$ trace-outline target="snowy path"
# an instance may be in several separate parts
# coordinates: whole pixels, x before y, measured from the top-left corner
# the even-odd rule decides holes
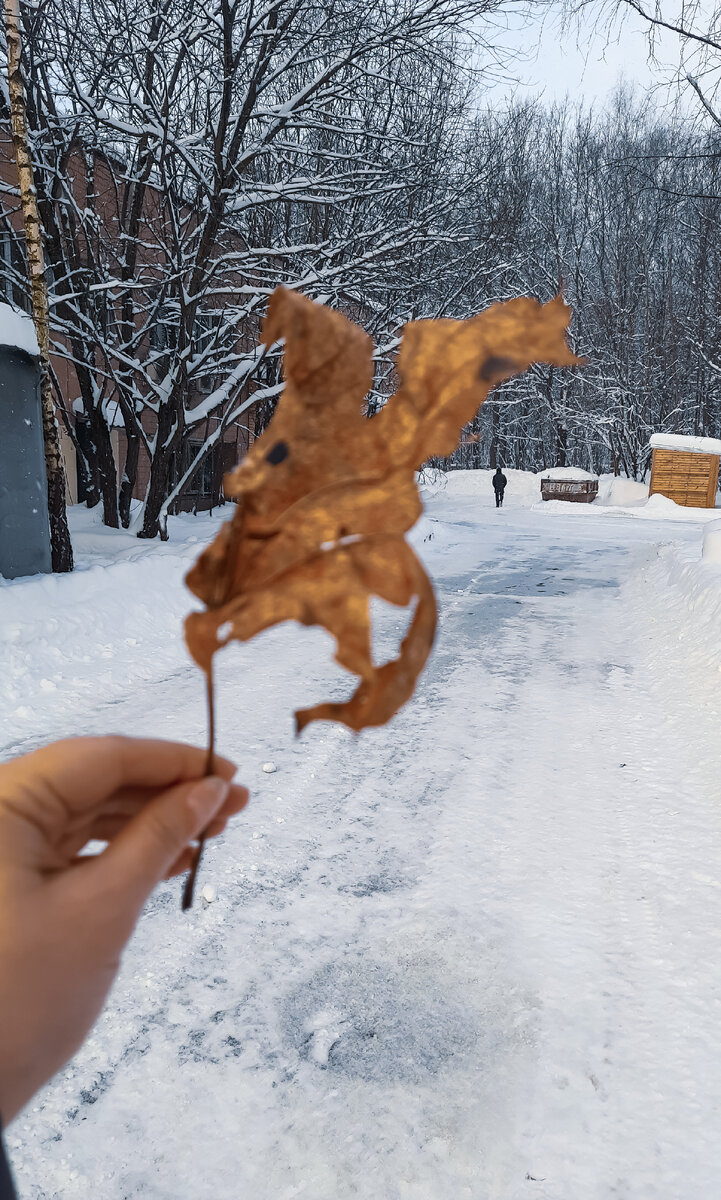
[[[668,629],[646,621],[642,566],[668,532],[654,522],[538,514],[440,497],[432,504],[433,538],[423,546],[438,587],[442,620],[436,652],[414,700],[390,727],[357,739],[325,725],[292,742],[291,709],[347,685],[328,664],[323,635],[282,629],[227,655],[220,679],[221,748],[236,756],[253,793],[252,806],[204,860],[202,882],[215,885],[218,899],[182,918],[177,884],[163,888],[144,917],[107,1013],[81,1055],[9,1133],[23,1197],[256,1200],[446,1200],[688,1200],[716,1200],[721,1166],[721,821],[717,748],[706,744],[706,724],[718,715],[689,705],[683,659],[671,654]],[[203,740],[200,682],[176,649],[174,628],[162,630],[162,654],[143,642],[144,682],[109,673],[102,703],[83,708],[87,681],[76,679],[83,731],[152,732]],[[15,748],[71,729],[72,716],[50,687],[32,738],[8,737]],[[397,637],[397,613],[382,613],[380,646]],[[678,526],[673,539],[698,536],[691,526]]]

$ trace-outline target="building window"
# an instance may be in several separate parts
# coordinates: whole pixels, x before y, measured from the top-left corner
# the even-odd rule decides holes
[[[14,295],[12,269],[12,239],[10,233],[3,229],[0,233],[0,294],[10,303],[14,303]]]
[[[174,328],[174,312],[171,306],[165,303],[160,305],[149,317],[150,323],[149,338],[150,348],[156,355],[160,355],[165,351],[172,347]]]
[[[226,315],[221,309],[197,314],[193,330],[194,354],[199,357],[207,353],[207,360],[198,366],[194,381],[198,391],[208,394],[216,385],[218,373],[216,367],[218,359],[223,357],[232,346],[233,339],[232,332],[224,328],[226,324]]]
[[[214,450],[211,449],[205,456],[189,481],[187,491],[201,497],[210,497],[213,493],[214,467]],[[187,441],[184,446],[184,472],[188,469],[202,447],[203,443],[199,441]]]

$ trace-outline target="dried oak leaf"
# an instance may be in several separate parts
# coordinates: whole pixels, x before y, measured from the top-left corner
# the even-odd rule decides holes
[[[361,679],[355,694],[347,702],[322,704],[296,713],[298,732],[315,719],[338,720],[354,730],[385,723],[409,699],[432,646],[436,624],[435,598],[428,576],[404,537],[423,511],[414,473],[430,456],[451,454],[461,432],[493,387],[537,362],[562,366],[579,363],[564,341],[570,313],[560,297],[545,305],[526,297],[495,305],[470,320],[422,320],[406,325],[397,364],[401,387],[380,413],[369,421],[361,410],[372,381],[372,343],[363,331],[340,314],[281,287],[272,295],[262,334],[266,346],[285,338],[284,366],[285,388],[270,426],[224,483],[225,493],[237,501],[234,514],[186,577],[189,588],[207,607],[186,618],[186,640],[193,658],[209,675],[214,653],[231,639],[245,641],[279,622],[290,620],[326,628],[337,641],[336,661]],[[379,667],[372,662],[369,602],[373,594],[397,606],[417,605],[397,659]]]

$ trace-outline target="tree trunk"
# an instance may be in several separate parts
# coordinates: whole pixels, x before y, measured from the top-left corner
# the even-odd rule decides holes
[[[130,523],[131,505],[137,474],[139,460],[140,440],[138,433],[130,421],[126,420],[125,428],[127,441],[126,455],[120,489],[119,504],[119,513],[122,526],[127,529]]]
[[[568,432],[565,426],[559,423],[556,427],[557,459],[557,465],[564,467],[567,465],[567,448]]]
[[[40,352],[42,418],[48,493],[52,569],[56,572],[72,571],[73,555],[67,520],[65,501],[66,483],[53,397],[49,360],[49,310],[41,228],[28,143],[24,88],[21,70],[20,0],[5,0],[5,13],[8,49],[8,77],[13,145],[18,170],[32,300],[32,311]]]
[[[155,452],[152,457],[149,483],[146,498],[143,525],[138,534],[138,538],[155,538],[159,533],[162,541],[168,540],[167,527],[158,520],[163,504],[170,492],[170,469],[175,453],[179,454],[182,444],[182,430],[177,414],[177,404],[169,403],[160,406],[159,410]]]
[[[93,450],[91,444],[90,424],[86,412],[77,413],[75,422],[76,448],[78,471],[78,498],[79,502],[85,503],[90,510],[100,503],[100,493],[94,468],[95,463]]]
[[[145,505],[143,525],[138,534],[139,538],[153,538],[160,534],[162,540],[168,540],[167,530],[160,526],[159,517],[162,506],[169,492],[169,471],[173,452],[157,451],[152,460],[150,477]]]
[[[495,403],[491,409],[492,421],[492,426],[491,441],[489,459],[489,466],[495,469],[498,464],[498,444],[500,429],[500,415],[498,407]]]
[[[82,458],[78,459],[82,481],[78,494],[78,499],[85,502],[89,508],[94,508],[102,499],[104,523],[117,528],[117,486],[114,472],[114,460],[107,423],[97,407],[92,369],[90,365],[92,353],[87,345],[78,338],[72,338],[70,342],[75,364],[75,371],[79,387],[82,406],[80,411],[75,410],[75,439]],[[57,311],[61,317],[69,318],[70,305],[60,302]],[[108,479],[112,479],[112,491],[108,486]],[[109,461],[113,466],[112,472],[108,471]]]
[[[119,528],[118,512],[117,474],[110,433],[106,420],[101,411],[97,408],[92,410],[89,420],[91,442],[94,453],[94,460],[99,490],[103,504],[103,520],[105,525],[112,528]]]

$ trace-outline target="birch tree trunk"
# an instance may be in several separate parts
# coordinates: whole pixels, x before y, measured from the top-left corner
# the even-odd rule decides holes
[[[49,363],[49,311],[41,226],[28,144],[25,99],[21,65],[21,33],[20,0],[5,0],[5,13],[8,53],[8,78],[13,145],[18,171],[27,253],[33,316],[40,351],[41,399],[53,572],[67,572],[73,569],[73,555],[66,514],[65,497],[66,481],[52,391]]]

